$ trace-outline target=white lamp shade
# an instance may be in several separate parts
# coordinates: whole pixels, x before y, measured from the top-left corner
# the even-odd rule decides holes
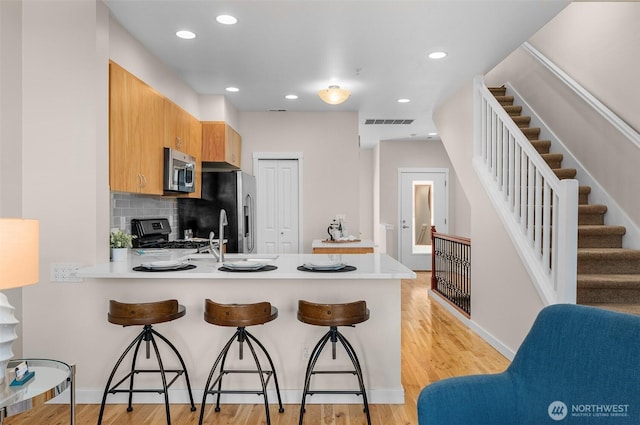
[[[318,91],[318,96],[325,102],[329,104],[335,105],[340,104],[347,100],[351,94],[347,89],[342,89],[338,86],[333,85],[325,89]]]
[[[0,290],[25,286],[37,283],[39,279],[39,222],[35,220],[8,218],[0,218]]]

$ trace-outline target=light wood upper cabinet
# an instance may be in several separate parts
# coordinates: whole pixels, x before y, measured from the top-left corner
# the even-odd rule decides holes
[[[164,100],[164,146],[195,156],[191,144],[192,135],[191,132],[191,115],[174,103],[168,99]]]
[[[163,138],[164,98],[150,87],[112,61],[110,67],[110,103],[109,107],[110,123],[109,149],[110,157],[109,165],[110,181],[110,190],[115,191],[163,195],[162,177],[163,173]]]
[[[195,192],[188,194],[188,197],[193,198],[201,198],[201,186],[202,178],[201,180],[202,172],[201,154],[202,148],[202,124],[195,118],[190,116],[189,122],[190,136],[190,148],[194,153],[191,154],[196,158],[195,179]]]
[[[214,162],[222,168],[239,169],[241,164],[240,162],[241,156],[241,136],[230,126],[224,122],[202,122],[202,162]]]

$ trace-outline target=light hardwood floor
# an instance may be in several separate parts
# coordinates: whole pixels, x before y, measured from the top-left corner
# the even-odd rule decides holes
[[[431,301],[427,296],[430,273],[418,273],[418,280],[402,280],[402,379],[405,392],[405,405],[370,405],[372,425],[417,425],[416,401],[420,391],[427,384],[446,377],[471,374],[501,372],[510,362],[458,321],[435,301]],[[366,421],[361,405],[313,405],[308,405],[304,421],[305,425],[365,425]],[[134,405],[134,411],[127,414],[125,405],[107,405],[103,425],[166,425],[164,405]],[[265,423],[263,404],[251,405],[223,405],[219,414],[212,409],[206,409],[205,425],[259,425]],[[5,425],[69,425],[68,405],[46,405],[5,420]],[[171,407],[172,425],[189,425],[198,423],[199,411],[191,412],[187,405],[176,404]],[[273,425],[294,425],[298,423],[299,405],[285,405],[285,413],[277,413],[277,405],[273,405],[270,412]],[[100,405],[77,405],[76,425],[96,425]]]

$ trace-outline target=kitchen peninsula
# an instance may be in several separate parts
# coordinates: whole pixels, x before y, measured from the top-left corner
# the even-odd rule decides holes
[[[205,254],[185,254],[183,250],[166,250],[138,256],[133,250],[127,263],[110,262],[78,270],[77,275],[85,280],[85,284],[96,285],[102,298],[103,310],[93,313],[105,319],[104,332],[100,338],[109,350],[90,362],[105,371],[114,363],[115,355],[110,347],[119,347],[131,335],[124,336],[112,325],[106,323],[107,304],[110,299],[126,302],[146,302],[175,298],[187,308],[186,316],[170,323],[158,325],[158,330],[178,346],[186,362],[196,398],[201,397],[210,364],[234,330],[211,326],[203,320],[204,300],[208,298],[220,303],[249,303],[268,301],[279,309],[278,319],[264,325],[251,327],[250,331],[265,344],[274,361],[284,403],[299,403],[308,355],[326,328],[306,325],[297,320],[297,304],[300,299],[321,303],[337,303],[365,300],[370,311],[370,319],[354,328],[345,327],[342,331],[354,346],[362,364],[370,403],[404,403],[404,391],[401,384],[401,316],[400,279],[414,279],[416,274],[386,254],[356,254],[334,255],[304,254],[252,255],[252,260],[275,266],[276,270],[253,272],[227,272],[219,270],[221,265]],[[165,260],[187,261],[197,267],[188,270],[161,272],[133,271],[139,264]],[[322,272],[302,271],[297,268],[306,263],[324,263],[337,260],[354,267],[355,271],[339,272]],[[318,378],[317,385],[351,389],[355,383],[351,375]],[[347,368],[350,362],[345,353],[338,349],[336,361],[329,354],[321,358],[317,364],[333,369]],[[357,396],[318,395],[308,399],[312,403],[339,402],[361,403]],[[256,395],[228,395],[224,402],[246,403],[261,402]],[[172,390],[172,403],[187,402],[186,391],[176,383]],[[137,399],[161,403],[161,397],[151,394]],[[226,261],[238,261],[242,256],[229,253]],[[238,362],[235,354],[228,360],[232,366]],[[91,382],[91,386],[98,388],[105,382]],[[242,381],[249,389],[256,383]]]

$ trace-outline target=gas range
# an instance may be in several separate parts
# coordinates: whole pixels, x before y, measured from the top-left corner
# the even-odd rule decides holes
[[[172,229],[167,218],[153,218],[151,219],[131,219],[132,234],[136,236],[133,240],[133,246],[137,248],[172,249],[197,249],[209,245],[208,240],[200,238],[176,240],[169,241],[169,235]]]

